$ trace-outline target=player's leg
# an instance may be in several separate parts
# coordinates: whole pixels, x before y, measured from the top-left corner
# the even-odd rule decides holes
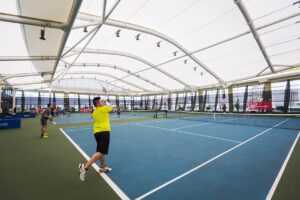
[[[42,139],[45,135],[46,129],[45,130],[46,123],[44,119],[41,119],[41,137]]]
[[[96,133],[94,135],[97,143],[97,147],[96,152],[86,164],[79,164],[79,176],[82,181],[86,180],[85,179],[85,174],[86,172],[92,165],[94,163],[98,160],[100,161],[100,168],[99,172],[106,172],[104,173],[111,171],[112,169],[107,167],[106,164],[105,159],[105,155],[108,154],[109,145],[110,139],[110,135],[108,131],[104,132],[102,132]]]

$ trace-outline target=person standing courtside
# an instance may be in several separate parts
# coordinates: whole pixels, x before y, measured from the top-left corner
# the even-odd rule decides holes
[[[51,115],[50,117],[51,112],[51,108],[52,106],[50,102],[48,105],[47,103],[47,109],[44,110],[42,114],[41,121],[40,119],[41,123],[41,138],[48,138],[48,134],[46,133],[47,129],[47,122],[49,118],[51,121]]]
[[[86,172],[89,168],[94,163],[98,160],[100,161],[100,167],[99,172],[101,173],[105,173],[111,171],[112,169],[106,166],[105,156],[108,154],[110,139],[110,127],[109,114],[112,110],[112,106],[104,100],[101,100],[100,97],[96,97],[93,99],[93,103],[95,107],[95,108],[92,114],[93,120],[94,118],[94,136],[97,143],[96,153],[92,156],[88,162],[84,164],[82,163],[79,164],[79,176],[80,180],[84,181]]]

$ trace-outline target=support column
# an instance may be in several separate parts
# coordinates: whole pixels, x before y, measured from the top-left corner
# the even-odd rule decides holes
[[[124,103],[124,110],[127,110],[127,108],[125,96],[123,97],[124,99],[123,98]]]
[[[185,93],[184,102],[183,110],[184,112],[186,108],[187,98],[187,93]]]
[[[244,96],[243,107],[243,112],[246,112],[247,105],[248,99],[248,85],[246,85]]]
[[[264,108],[266,109],[262,108],[262,111],[271,112],[272,112],[272,110],[270,107],[268,110],[267,104],[273,103],[272,102],[272,93],[271,82],[267,82],[264,84],[263,95],[262,93],[263,102],[266,104],[263,106],[267,106]]]
[[[143,107],[143,96],[141,96],[140,99],[140,108],[142,111]]]
[[[178,94],[177,92],[175,103],[175,111],[177,111],[178,99]]]
[[[120,101],[119,100],[119,96],[116,96],[116,106],[119,107]]]
[[[219,89],[217,89],[216,97],[215,98],[214,111],[215,113],[217,110],[217,108],[219,96]]]
[[[2,83],[3,83],[1,79],[0,84],[0,113],[2,113]]]
[[[162,108],[163,100],[163,95],[161,95],[161,98],[159,106],[159,110],[163,109]]]
[[[196,110],[195,109],[197,97],[197,92],[194,92],[194,95],[192,96],[193,102],[191,110],[192,111]]]
[[[25,107],[25,96],[24,91],[22,91],[21,102],[21,112],[24,113]]]
[[[168,101],[167,99],[168,104],[168,108],[166,109],[171,110],[172,106],[172,95],[170,92],[168,95]]]
[[[229,108],[229,112],[233,112],[234,110],[233,94],[233,89],[231,85],[229,88],[228,86],[228,94]]]
[[[12,104],[12,109],[15,114],[14,110],[15,112],[16,104],[16,92],[14,88],[12,92],[12,99],[13,97],[12,101],[13,99]]]
[[[203,109],[202,107],[204,113],[207,99],[207,89],[205,92],[203,103]]]
[[[89,102],[88,102],[89,104],[89,108],[93,107],[92,106],[90,93],[89,96]]]
[[[55,92],[53,92],[53,107],[56,108],[56,99]]]
[[[135,97],[131,96],[131,110],[134,110],[134,98]]]
[[[198,94],[199,108],[199,112],[204,112],[203,108],[205,107],[203,105],[204,101],[203,94],[204,90],[203,89],[199,89],[201,90],[198,90]]]
[[[68,93],[64,93],[64,108],[69,108],[69,94]]]
[[[38,103],[37,101],[38,105],[38,112],[40,110],[41,106],[41,92],[39,90],[38,95]]]
[[[290,101],[290,80],[287,80],[286,88],[285,89],[284,104],[284,110],[283,108],[284,113],[288,113]]]
[[[81,105],[80,98],[80,94],[78,92],[78,111],[80,112]]]

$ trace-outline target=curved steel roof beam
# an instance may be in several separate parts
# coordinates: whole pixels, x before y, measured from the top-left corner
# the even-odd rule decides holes
[[[15,15],[6,13],[0,13],[0,21],[15,23],[26,25],[36,26],[43,27],[58,29],[63,30],[61,31],[66,31],[66,27],[69,25],[67,24],[55,21],[42,19],[29,17],[19,15]]]
[[[250,29],[249,31],[244,32],[231,37],[226,39],[207,46],[195,51],[191,52],[191,54],[194,54],[202,51],[228,42],[241,37],[250,33],[251,33]],[[95,15],[94,15],[81,12],[78,15],[78,19],[90,22],[91,27],[92,26],[96,24],[96,22],[100,23],[100,17]],[[300,15],[300,12],[298,12],[285,17],[284,17],[266,24],[258,27],[255,29],[258,31],[282,22],[287,20],[291,19]],[[177,57],[161,63],[156,66],[160,66],[174,61],[187,56],[188,55],[183,55],[178,57]],[[148,68],[144,70],[147,70],[151,68]]]
[[[138,75],[134,73],[129,70],[119,66],[115,65],[100,63],[75,63],[74,62],[73,67],[85,67],[83,66],[92,67],[105,67],[119,70],[131,75],[148,83],[152,85],[161,89],[166,92],[170,92],[168,91],[170,90],[158,84],[153,82],[146,78],[140,75]],[[69,63],[62,60],[63,63],[69,64]]]
[[[94,49],[85,49],[83,52],[82,49],[74,49],[71,51],[76,52],[89,53],[104,54],[121,56],[130,58],[141,62],[149,66],[154,69],[155,69],[169,77],[174,80],[180,83],[185,86],[185,87],[190,88],[191,86],[164,70],[159,68],[152,63],[142,58],[135,55],[124,52],[108,50]],[[120,78],[116,80],[120,80],[124,78]]]
[[[84,73],[80,72],[69,72],[68,75],[72,74],[76,74],[79,75],[77,74],[83,75],[87,74],[91,75],[89,74],[101,75],[109,77],[115,79],[119,78],[117,77],[107,73],[97,72],[93,72],[85,71]],[[131,83],[127,81],[123,80],[120,80],[120,82],[122,82],[126,84],[130,85],[143,91],[149,92],[147,91],[150,91],[140,86],[133,83]]]
[[[73,3],[72,9],[71,9],[69,18],[68,23],[68,24],[65,30],[66,30],[61,41],[59,50],[58,51],[58,58],[55,63],[53,70],[53,72],[51,78],[51,82],[53,81],[54,75],[55,73],[64,48],[72,28],[73,24],[74,23],[79,10],[82,2],[82,0],[74,0]]]
[[[255,27],[253,23],[253,21],[250,16],[247,9],[246,8],[244,4],[241,0],[234,0],[235,3],[240,10],[246,21],[258,46],[259,46],[260,50],[264,57],[266,62],[267,62],[268,66],[273,74],[275,71],[272,64],[268,54],[267,53],[258,33],[256,28]]]
[[[109,83],[97,78],[96,79],[94,78],[85,78],[85,80],[99,80],[97,81],[105,83],[113,87],[115,87],[121,89],[123,91],[125,92],[123,93],[130,94],[129,89],[124,88],[119,86],[114,85]],[[76,79],[82,80],[81,78],[63,78],[59,80],[78,80]],[[134,92],[136,92],[135,90]],[[102,83],[101,84],[102,86]]]
[[[55,56],[0,56],[0,61],[41,61],[56,60],[59,58]]]
[[[120,21],[109,19],[107,19],[104,23],[105,25],[128,29],[141,32],[155,36],[160,38],[172,44],[182,51],[183,52],[191,59],[195,62],[214,77],[216,78],[221,85],[225,83],[220,77],[209,68],[190,52],[175,40],[157,31],[147,28],[133,24],[128,23]],[[101,23],[102,19],[100,16],[97,16],[83,13],[79,13],[77,18],[81,20],[91,21],[91,17],[94,21],[97,20]]]
[[[2,80],[7,80],[12,78],[21,77],[37,76],[46,75],[50,75],[53,73],[51,72],[39,72],[35,73],[27,73],[17,74],[13,74],[7,75],[9,74],[0,74],[0,77],[3,77]]]
[[[106,9],[106,4],[107,0],[103,0],[103,8],[101,24],[100,22],[99,25],[95,27],[96,29],[88,40],[84,45],[81,51],[72,62],[70,66],[61,74],[57,77],[55,78],[63,77],[68,71],[80,56],[81,54],[93,39],[94,37],[101,28],[106,19],[109,17],[120,2],[122,0],[117,0],[112,7],[111,7],[106,16],[105,17]]]

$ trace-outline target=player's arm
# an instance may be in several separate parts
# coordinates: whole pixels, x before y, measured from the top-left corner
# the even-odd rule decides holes
[[[106,107],[108,112],[111,112],[113,110],[113,106],[107,101],[106,102]]]
[[[43,116],[44,118],[51,119],[53,117],[50,116],[45,112],[44,111]]]
[[[48,114],[44,112],[42,115],[42,117],[47,118],[49,118]]]

